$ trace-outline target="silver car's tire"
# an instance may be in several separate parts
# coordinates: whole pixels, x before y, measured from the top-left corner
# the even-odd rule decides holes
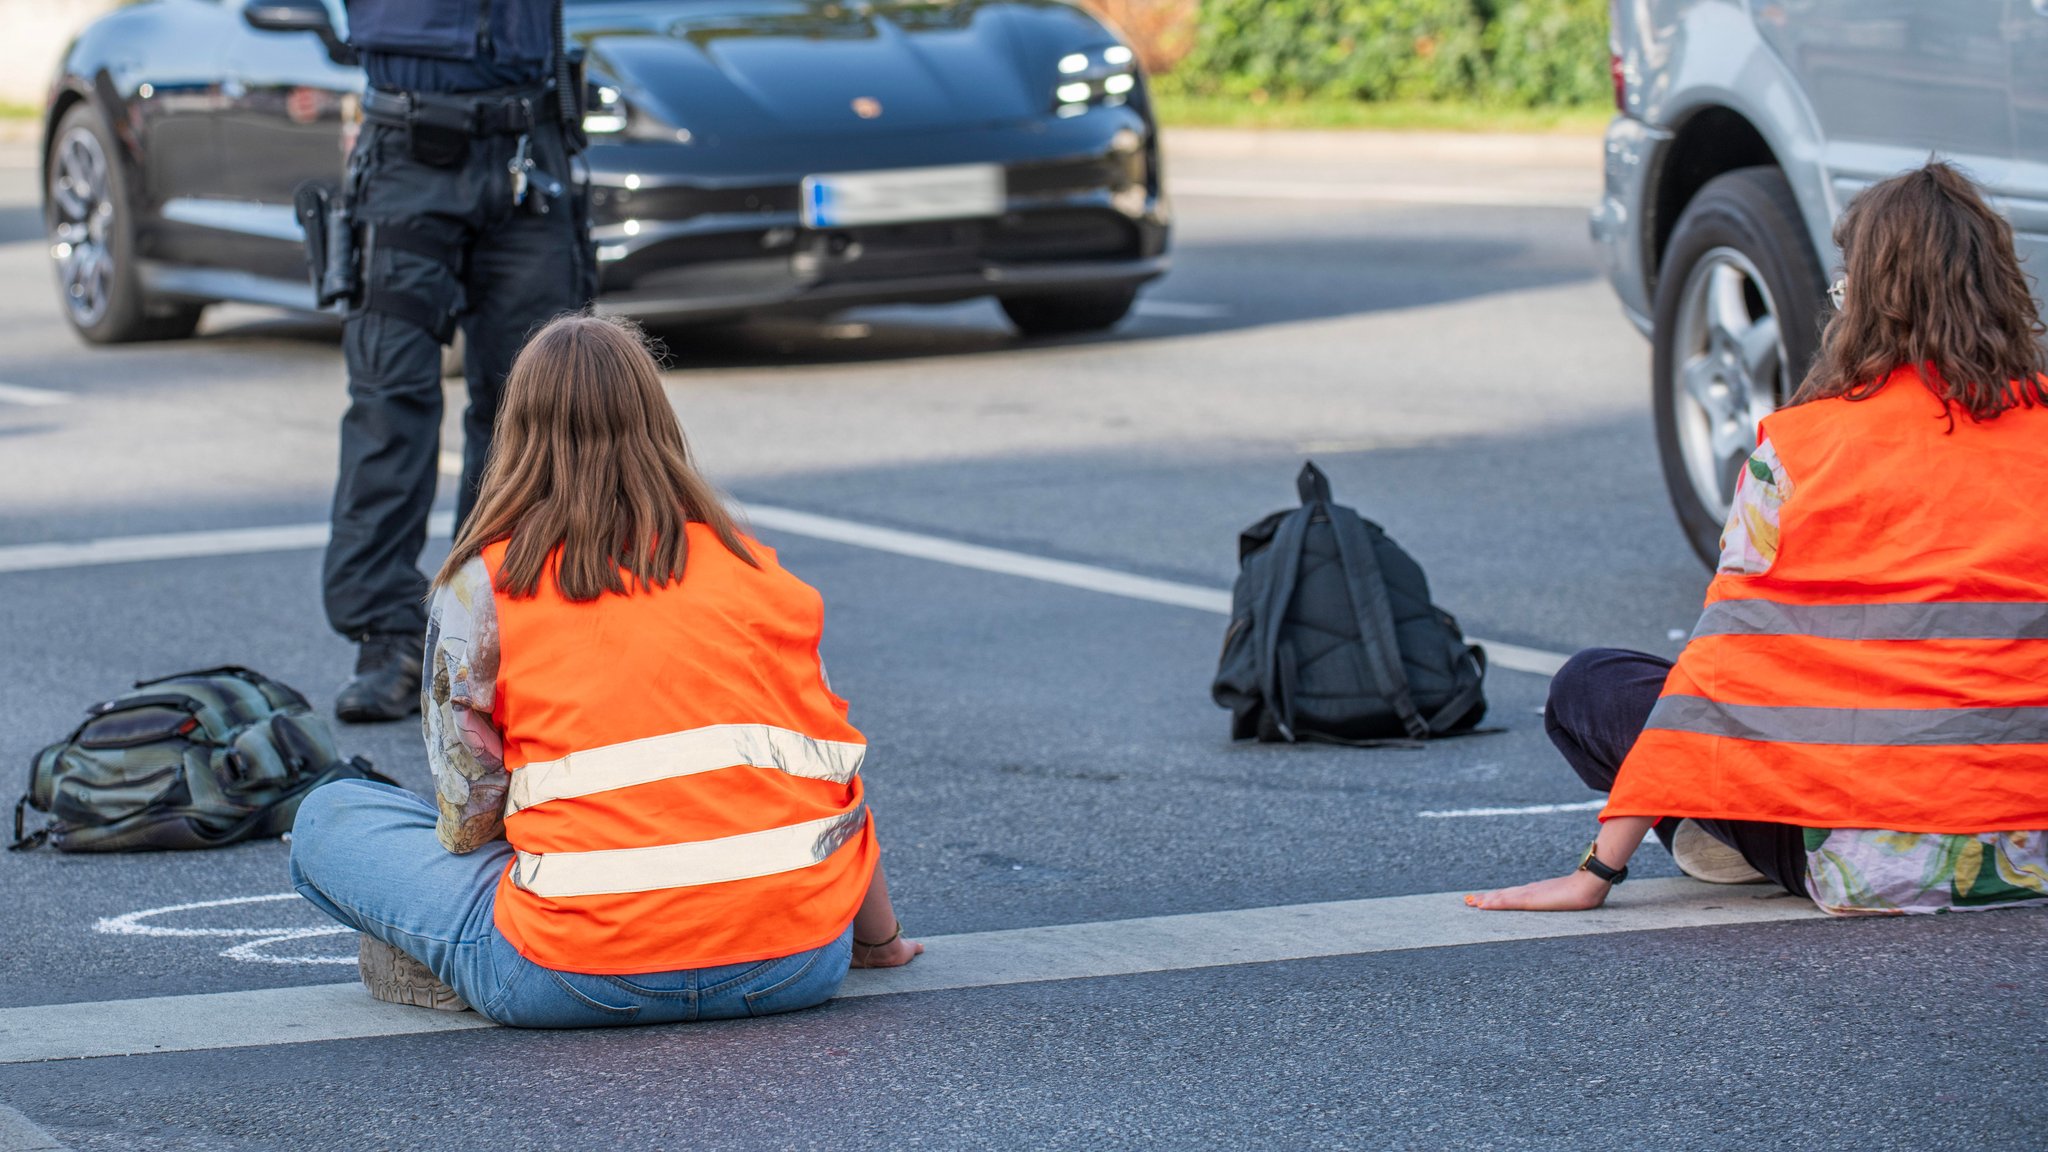
[[[1681,214],[1659,269],[1654,324],[1653,410],[1664,475],[1672,504],[1694,550],[1711,568],[1715,563],[1738,476],[1755,446],[1758,421],[1790,398],[1815,354],[1826,287],[1790,187],[1776,168],[1758,167],[1729,172],[1707,183]]]
[[[133,201],[128,192],[126,174],[98,113],[84,102],[67,109],[54,132],[46,168],[45,219],[64,317],[84,339],[97,344],[189,337],[198,324],[204,304],[184,301],[153,301],[145,297],[137,276]]]

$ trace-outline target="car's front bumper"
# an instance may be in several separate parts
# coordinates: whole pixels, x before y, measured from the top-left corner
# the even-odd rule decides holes
[[[1602,198],[1592,211],[1588,226],[1627,318],[1646,336],[1651,334],[1654,309],[1654,230],[1653,207],[1655,160],[1673,134],[1622,114],[1611,121],[1605,137],[1605,182]]]
[[[869,159],[873,167],[1002,160],[1007,196],[1000,217],[816,229],[803,226],[799,205],[802,170],[769,156],[761,166],[774,174],[660,168],[647,162],[667,157],[621,153],[593,158],[592,227],[601,269],[599,309],[639,316],[713,319],[763,311],[822,312],[868,303],[947,301],[982,296],[1017,296],[1135,285],[1165,272],[1170,223],[1150,140],[1135,117],[1106,120],[1084,136],[1077,125],[1057,125],[1060,134],[1015,132],[919,139],[916,154]],[[854,158],[829,156],[811,163],[848,164]]]

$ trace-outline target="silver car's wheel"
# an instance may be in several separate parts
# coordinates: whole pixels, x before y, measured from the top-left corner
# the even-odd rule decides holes
[[[115,272],[111,241],[116,211],[107,156],[95,133],[80,124],[63,133],[52,153],[50,169],[50,200],[54,217],[51,228],[52,256],[57,262],[61,297],[73,323],[83,329],[100,326],[111,306]]]
[[[1796,199],[1783,175],[1775,168],[1748,168],[1726,173],[1706,183],[1681,214],[1663,253],[1656,286],[1652,404],[1663,471],[1673,506],[1694,550],[1711,567],[1719,557],[1719,541],[1742,468],[1755,447],[1759,421],[1791,397],[1815,352],[1824,287]]]
[[[1716,520],[1725,520],[1740,469],[1756,446],[1758,423],[1788,396],[1792,385],[1786,374],[1787,356],[1778,313],[1765,280],[1752,261],[1736,248],[1718,247],[1707,251],[1687,274],[1680,298],[1673,370],[1670,380],[1679,450],[1696,499]]]

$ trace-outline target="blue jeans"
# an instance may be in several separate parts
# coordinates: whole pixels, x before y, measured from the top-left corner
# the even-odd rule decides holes
[[[418,959],[483,1015],[496,1023],[520,1027],[573,1028],[761,1016],[815,1006],[835,995],[849,967],[852,928],[822,948],[776,959],[711,968],[626,976],[589,975],[550,969],[522,957],[497,931],[493,918],[496,887],[513,850],[502,839],[464,856],[445,851],[435,835],[436,811],[428,802],[403,789],[356,779],[325,784],[306,796],[296,817],[290,861],[291,880],[299,893],[339,922],[394,946]]]

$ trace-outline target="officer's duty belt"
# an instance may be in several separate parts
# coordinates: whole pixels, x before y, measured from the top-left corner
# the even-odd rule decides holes
[[[473,136],[521,135],[532,131],[537,123],[536,106],[545,107],[546,89],[484,95],[468,94],[434,94],[371,89],[364,96],[362,108],[366,120],[396,126],[407,126],[417,121],[439,127],[463,129]]]

